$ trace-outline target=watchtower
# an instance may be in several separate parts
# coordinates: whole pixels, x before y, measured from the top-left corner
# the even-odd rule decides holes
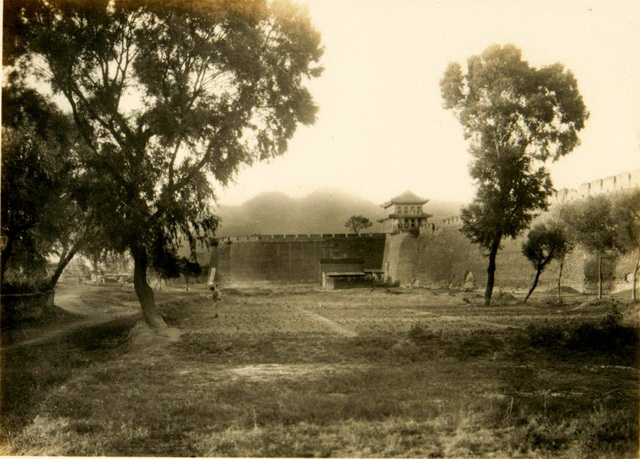
[[[426,227],[428,219],[431,215],[427,214],[423,211],[423,206],[430,200],[421,198],[410,191],[407,191],[402,194],[381,205],[385,213],[385,217],[377,221],[383,224],[383,232],[393,234],[415,230],[419,230]]]

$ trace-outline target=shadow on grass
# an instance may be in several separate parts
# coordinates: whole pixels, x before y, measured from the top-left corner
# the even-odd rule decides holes
[[[136,318],[123,318],[74,330],[65,335],[59,335],[46,342],[33,345],[14,346],[2,351],[2,422],[4,431],[14,431],[25,425],[38,413],[41,402],[46,398],[48,391],[62,384],[71,377],[76,369],[109,359],[123,352],[129,330],[136,324]]]

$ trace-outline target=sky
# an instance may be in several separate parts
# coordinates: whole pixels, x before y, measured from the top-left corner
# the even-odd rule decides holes
[[[285,154],[267,163],[257,163],[240,171],[232,185],[218,191],[218,204],[238,205],[265,191],[277,191],[300,198],[321,187],[339,188],[380,204],[409,189],[425,198],[469,203],[475,193],[468,171],[469,156],[460,125],[451,112],[443,109],[439,83],[449,62],[465,63],[470,56],[482,53],[490,44],[514,44],[522,50],[523,58],[536,67],[561,62],[575,74],[590,117],[580,134],[581,144],[572,153],[549,166],[556,189],[575,188],[582,183],[640,168],[640,1],[558,1],[313,0],[297,0],[307,8],[312,21],[321,34],[325,50],[321,63],[325,68],[323,75],[307,84],[320,110],[315,125],[299,127]]]

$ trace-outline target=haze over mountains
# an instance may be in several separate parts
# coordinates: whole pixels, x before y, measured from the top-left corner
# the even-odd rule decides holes
[[[375,203],[336,188],[321,188],[302,198],[293,198],[281,192],[265,192],[238,206],[218,206],[217,213],[222,219],[218,232],[218,236],[238,236],[260,234],[299,234],[322,233],[345,233],[350,231],[343,225],[351,215],[362,215],[370,219],[375,224],[364,232],[380,232],[381,226],[376,220],[383,217],[382,203]],[[462,204],[435,200],[428,202],[424,207],[425,212],[434,216],[429,220],[438,224],[440,219],[458,214]]]

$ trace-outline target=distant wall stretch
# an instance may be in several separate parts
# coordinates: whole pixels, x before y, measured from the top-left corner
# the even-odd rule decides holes
[[[640,168],[631,172],[625,172],[615,176],[611,176],[601,179],[581,184],[577,189],[569,189],[565,188],[557,191],[551,199],[552,204],[571,201],[601,194],[618,192],[633,188],[640,187]]]
[[[365,269],[381,269],[386,234],[375,233],[358,235],[352,234],[332,234],[286,235],[232,237],[219,239],[219,245],[213,250],[211,264],[218,267],[221,282],[263,281],[286,282],[321,282],[320,269],[320,259],[325,258],[363,258]]]
[[[389,282],[404,285],[418,283],[424,287],[445,288],[472,288],[473,283],[478,290],[483,289],[486,282],[487,259],[477,246],[468,241],[461,232],[451,228],[415,237],[404,234],[392,235],[387,238],[384,257],[384,267],[387,273]],[[534,269],[531,264],[520,252],[524,236],[515,240],[505,239],[498,254],[495,284],[496,288],[506,290],[526,290],[531,284],[534,274]],[[578,248],[566,256],[561,285],[574,288],[578,291],[595,293],[597,285],[597,260]],[[613,260],[607,259],[604,264],[604,287],[607,293],[631,288],[631,273],[634,267],[636,253]],[[538,286],[539,291],[556,288],[559,263],[554,260],[542,274]]]

